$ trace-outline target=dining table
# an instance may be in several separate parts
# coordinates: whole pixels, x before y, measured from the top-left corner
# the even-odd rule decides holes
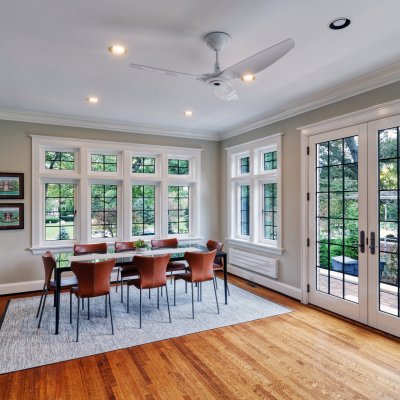
[[[55,313],[55,335],[59,334],[61,285],[62,274],[71,270],[70,265],[72,261],[87,262],[95,262],[110,259],[115,259],[119,263],[127,263],[131,262],[135,256],[153,256],[167,254],[171,256],[170,261],[177,261],[184,260],[185,252],[208,252],[211,250],[203,245],[194,243],[188,244],[179,244],[178,247],[173,248],[151,249],[144,251],[136,251],[136,250],[120,252],[116,252],[110,248],[107,253],[93,253],[81,255],[74,255],[73,252],[59,252],[54,254],[56,261],[56,266],[54,274],[54,278],[56,283],[56,289],[54,297]],[[227,261],[227,256],[226,252],[217,250],[216,257],[222,258],[224,267],[223,271],[225,303],[227,306],[228,302]]]

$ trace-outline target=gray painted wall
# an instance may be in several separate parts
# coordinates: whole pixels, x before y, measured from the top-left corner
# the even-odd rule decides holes
[[[31,139],[27,134],[35,134],[75,138],[163,145],[198,148],[202,148],[202,169],[201,220],[200,233],[205,241],[210,238],[217,240],[220,236],[218,207],[219,203],[219,142],[162,137],[162,136],[124,133],[98,130],[6,121],[0,121],[0,172],[23,172],[25,176],[25,230],[6,230],[0,231],[0,285],[4,284],[39,280],[43,278],[43,269],[39,255],[34,257],[28,249],[31,245]],[[9,202],[21,202],[16,199]],[[3,200],[0,203],[8,202]]]
[[[296,128],[373,106],[400,98],[400,81],[387,86],[314,110],[234,137],[221,142],[221,175],[222,189],[220,201],[221,210],[226,210],[226,196],[227,191],[226,184],[226,153],[225,148],[278,133],[283,133],[282,164],[282,206],[283,240],[282,245],[284,252],[282,256],[278,257],[280,261],[279,272],[279,281],[295,287],[300,288],[300,278],[301,274],[300,267],[300,195],[300,133]],[[227,234],[226,211],[221,214],[222,235],[225,239]]]

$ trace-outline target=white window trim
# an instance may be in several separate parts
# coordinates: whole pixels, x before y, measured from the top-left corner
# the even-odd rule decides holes
[[[228,203],[227,207],[228,237],[227,236],[228,243],[237,244],[254,249],[262,249],[273,254],[281,255],[283,253],[282,242],[282,140],[282,134],[278,133],[264,138],[227,148],[227,169],[228,173],[227,186],[227,199]],[[263,215],[262,213],[263,201],[262,185],[265,183],[277,183],[277,195],[278,199],[277,208],[277,231],[278,239],[274,241],[263,238]],[[250,236],[245,236],[239,235],[240,229],[240,220],[238,216],[240,211],[238,206],[239,198],[237,191],[239,186],[248,184],[250,188]],[[269,151],[277,151],[277,169],[272,171],[264,171],[263,166],[263,154]],[[250,155],[250,173],[243,175],[238,174],[238,160],[246,154]]]
[[[62,138],[37,135],[30,135],[32,139],[32,240],[31,251],[36,252],[46,249],[64,249],[72,247],[72,241],[44,241],[44,198],[43,183],[48,181],[73,182],[77,184],[77,198],[75,206],[77,210],[76,231],[76,240],[83,243],[112,242],[117,240],[130,241],[141,238],[145,239],[175,237],[182,241],[191,241],[200,239],[199,233],[200,223],[200,203],[201,157],[202,149],[165,146],[160,146],[118,142]],[[91,238],[91,198],[90,187],[91,183],[108,184],[118,184],[118,233],[116,238]],[[156,235],[139,237],[132,237],[131,209],[131,187],[135,184],[139,185],[148,184],[157,186],[158,198],[156,213]],[[190,185],[190,213],[189,234],[168,235],[168,189],[169,185]],[[74,171],[62,171],[46,170],[43,165],[45,150],[68,151],[72,150],[76,152]],[[118,154],[118,160],[117,173],[100,173],[91,171],[91,154],[97,152],[107,154]],[[133,155],[142,156],[156,157],[156,174],[135,174],[131,172],[131,161]],[[171,156],[182,159],[189,159],[190,175],[168,175],[168,160]]]

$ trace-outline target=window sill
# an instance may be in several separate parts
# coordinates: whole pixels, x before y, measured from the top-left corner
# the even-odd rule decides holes
[[[284,249],[269,245],[260,243],[253,243],[243,240],[240,239],[226,238],[228,244],[237,245],[247,248],[255,250],[263,250],[264,252],[279,256],[283,254]]]

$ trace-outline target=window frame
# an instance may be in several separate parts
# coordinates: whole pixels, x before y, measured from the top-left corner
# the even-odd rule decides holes
[[[227,200],[228,241],[234,244],[241,244],[255,248],[261,248],[273,254],[281,255],[283,253],[282,244],[282,198],[281,194],[282,180],[282,134],[276,134],[258,140],[227,148],[227,169],[228,173],[227,186],[228,193]],[[277,212],[276,216],[277,228],[277,240],[273,240],[264,238],[264,184],[277,183]],[[240,195],[239,188],[244,185],[250,185],[250,229],[249,236],[241,235],[240,228]],[[277,151],[277,168],[273,170],[264,170],[264,154],[272,151]],[[240,174],[240,159],[248,154],[250,158],[250,172],[247,174]]]
[[[200,218],[201,168],[201,159],[202,149],[165,146],[145,145],[141,144],[81,139],[62,138],[49,136],[31,135],[32,141],[32,235],[31,251],[37,254],[46,249],[62,249],[71,248],[74,242],[90,243],[107,242],[111,243],[117,240],[132,241],[130,240],[175,237],[182,241],[199,239]],[[75,207],[76,211],[75,230],[75,240],[45,241],[45,226],[44,183],[75,183]],[[112,238],[91,238],[91,184],[116,184],[118,193],[117,224],[117,236]],[[132,236],[132,185],[156,185],[155,235]],[[168,235],[168,186],[175,186],[186,185],[190,187],[189,208],[189,234]],[[45,151],[71,151],[75,151],[75,170],[46,170],[44,162],[45,158]],[[106,154],[117,155],[117,172],[109,172],[91,171],[91,154]],[[131,165],[133,156],[156,158],[156,174],[150,174],[132,173]],[[168,158],[189,159],[189,175],[168,175]]]

